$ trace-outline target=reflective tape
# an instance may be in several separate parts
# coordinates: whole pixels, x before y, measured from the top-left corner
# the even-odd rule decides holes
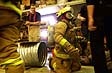
[[[67,54],[61,54],[57,53],[56,49],[54,49],[54,55],[59,58],[66,59],[70,58],[71,57]]]
[[[58,43],[63,46],[67,41],[66,39],[63,39]]]
[[[54,70],[56,70],[56,62],[54,62],[53,65]]]
[[[15,65],[15,66],[19,65],[23,63],[23,60],[21,60],[17,62],[10,65]]]
[[[0,63],[1,67],[3,65],[9,65],[7,64],[14,65],[20,65],[18,64],[23,63],[20,57],[14,59],[10,59],[2,63]]]
[[[10,2],[6,2],[5,6],[8,7],[9,7],[15,11],[20,15],[22,15],[22,11],[13,4]]]

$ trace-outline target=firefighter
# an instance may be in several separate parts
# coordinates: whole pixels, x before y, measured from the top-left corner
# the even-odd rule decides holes
[[[65,7],[61,9],[57,12],[57,17],[58,21],[54,28],[55,28],[54,31],[54,36],[55,46],[53,50],[53,57],[48,60],[50,60],[49,63],[50,61],[49,65],[52,70],[57,73],[69,73],[80,70],[81,66],[80,61],[79,49],[74,47],[76,39],[75,36],[75,34],[73,30],[74,26],[75,25],[71,24],[71,22],[73,19],[72,8],[68,6]]]
[[[21,21],[20,20],[22,12],[21,11],[16,5],[17,5],[17,1],[19,0],[0,0],[0,67],[4,69],[5,69],[5,73],[24,73],[24,65],[23,60],[21,60],[19,53],[17,51],[17,47],[18,47],[16,43],[19,38],[19,28],[21,24]]]

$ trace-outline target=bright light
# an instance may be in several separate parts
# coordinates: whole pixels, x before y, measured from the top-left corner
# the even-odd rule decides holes
[[[41,20],[46,22],[50,25],[52,25],[56,24],[57,20],[56,16],[54,15],[56,14],[50,14],[48,15],[42,16]]]
[[[42,8],[39,9],[38,7],[36,10],[38,12],[42,14],[40,15],[46,15],[55,13],[59,10],[58,6],[52,5],[53,6],[49,6]]]
[[[47,29],[42,29],[40,33],[41,40],[42,39],[47,39],[48,35]]]

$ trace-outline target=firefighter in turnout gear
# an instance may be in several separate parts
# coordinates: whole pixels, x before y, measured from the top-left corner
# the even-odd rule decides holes
[[[61,9],[57,12],[57,17],[58,21],[56,25],[55,24],[54,34],[55,48],[53,50],[53,57],[49,59],[51,60],[49,61],[50,63],[49,65],[52,70],[57,73],[69,73],[80,70],[81,66],[80,61],[79,49],[74,47],[75,43],[74,43],[76,40],[75,36],[76,36],[73,30],[74,25],[70,22],[73,20],[73,16],[71,7],[65,6],[67,7],[65,7]]]
[[[21,19],[21,14],[22,14],[21,10],[15,5],[17,0],[0,0],[0,67],[4,69],[5,69],[5,73],[24,73],[24,67],[23,60],[21,60],[19,53],[17,51],[17,47],[18,47],[16,42],[19,38],[19,28],[21,24],[20,17]]]

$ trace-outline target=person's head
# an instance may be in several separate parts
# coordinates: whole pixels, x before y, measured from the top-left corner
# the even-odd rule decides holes
[[[36,8],[36,7],[33,3],[30,7],[31,13],[34,13]]]
[[[56,13],[58,20],[64,19],[68,20],[72,20],[73,19],[72,8],[67,6],[68,7],[65,7],[61,9]]]

